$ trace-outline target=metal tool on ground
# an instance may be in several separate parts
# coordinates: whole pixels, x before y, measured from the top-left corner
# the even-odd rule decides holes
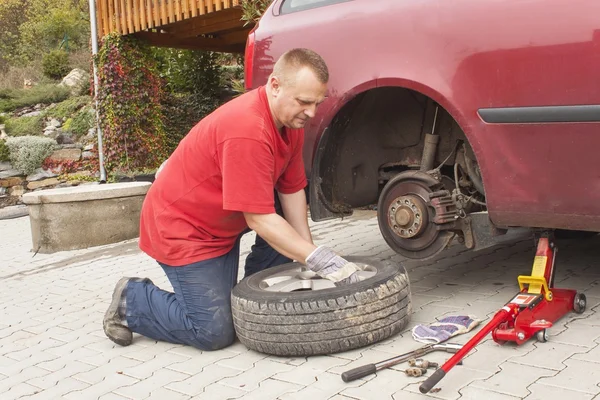
[[[430,368],[435,369],[439,368],[439,364],[435,362],[431,362],[427,360],[417,359],[409,359],[408,362],[409,366],[413,367],[429,369]]]
[[[492,333],[493,340],[501,345],[510,340],[520,345],[535,335],[541,343],[547,340],[546,329],[550,328],[556,321],[571,311],[578,313],[584,313],[586,306],[586,296],[582,293],[578,293],[574,290],[555,288],[554,284],[556,247],[550,234],[544,234],[539,240],[531,275],[518,277],[520,292],[495,314],[491,321],[478,332],[453,356],[426,380],[421,385],[419,389],[421,393],[427,393],[489,333]]]
[[[377,363],[367,364],[347,371],[342,374],[342,380],[345,382],[350,382],[377,372],[382,369],[388,368],[408,360],[417,358],[435,351],[442,351],[452,353],[457,353],[463,345],[451,343],[439,343],[437,344],[429,344],[415,350]]]
[[[426,368],[412,367],[411,367],[403,371],[407,374],[406,375],[414,377],[419,377],[426,374],[428,370]]]

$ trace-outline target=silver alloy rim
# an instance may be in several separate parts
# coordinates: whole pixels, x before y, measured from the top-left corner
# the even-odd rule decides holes
[[[259,288],[263,291],[288,293],[298,291],[305,291],[309,290],[313,291],[327,289],[336,287],[332,281],[326,279],[322,279],[313,272],[302,266],[298,266],[297,268],[289,269],[266,277],[259,282]],[[362,281],[373,277],[377,272],[376,268],[367,264],[355,263],[360,269],[357,273],[360,280]]]

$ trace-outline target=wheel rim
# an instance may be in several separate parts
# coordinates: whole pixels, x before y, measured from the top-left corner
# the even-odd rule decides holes
[[[335,284],[329,280],[321,278],[313,272],[303,267],[299,266],[297,267],[274,273],[263,278],[258,284],[259,289],[269,292],[275,292],[288,293],[300,291],[311,291],[335,288]],[[360,281],[368,279],[376,275],[377,271],[376,267],[361,263],[355,263],[360,270],[356,272]]]

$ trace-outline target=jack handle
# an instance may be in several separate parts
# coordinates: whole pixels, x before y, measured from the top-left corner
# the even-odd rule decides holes
[[[416,350],[376,363],[367,364],[347,371],[341,374],[343,382],[350,382],[364,377],[373,374],[382,369],[388,368],[412,358],[417,358],[435,351],[445,351],[451,353],[455,353],[461,349],[463,345],[451,343],[440,343],[436,344],[428,344]]]
[[[427,393],[457,364],[486,336],[502,323],[510,319],[513,314],[518,311],[518,306],[516,307],[512,304],[507,304],[495,314],[491,321],[489,322],[476,334],[457,352],[445,363],[438,369],[420,385],[419,390],[423,394]]]

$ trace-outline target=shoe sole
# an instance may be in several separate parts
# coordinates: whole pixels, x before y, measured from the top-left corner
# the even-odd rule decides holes
[[[123,341],[116,338],[111,337],[107,332],[106,325],[107,325],[106,321],[111,318],[114,314],[118,312],[118,308],[120,303],[121,295],[120,295],[124,289],[130,278],[125,277],[120,279],[117,283],[113,292],[112,299],[111,303],[104,316],[103,323],[103,329],[106,336],[112,341],[117,344],[121,346],[126,346],[132,343],[130,340]]]

